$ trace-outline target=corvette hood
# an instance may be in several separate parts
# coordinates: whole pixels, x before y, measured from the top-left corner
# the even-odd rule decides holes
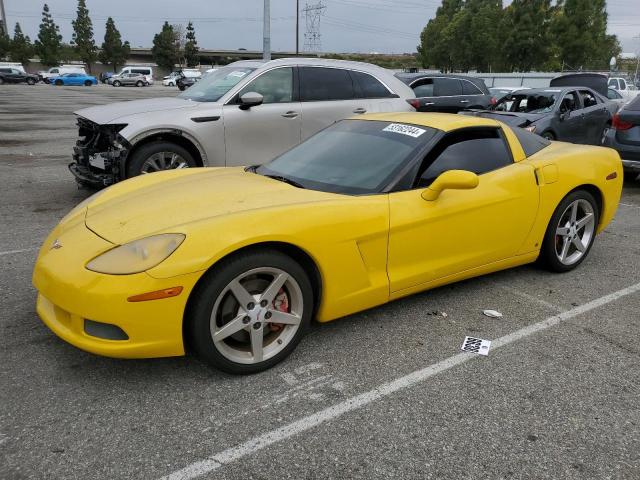
[[[502,112],[485,110],[465,111],[466,115],[476,116],[484,118],[488,118],[502,122],[510,126],[521,127],[525,127],[543,118],[550,114],[536,114],[524,113]]]
[[[118,102],[105,105],[95,106],[79,110],[73,113],[99,124],[105,124],[113,122],[122,117],[130,115],[157,111],[170,110],[185,108],[193,108],[197,106],[197,103],[183,99],[174,97],[172,98],[159,98]]]
[[[89,202],[85,220],[86,226],[104,239],[116,244],[121,244],[159,232],[173,231],[179,233],[183,225],[215,217],[280,206],[338,199],[341,195],[302,189],[257,174],[244,172],[242,167],[230,168],[204,168],[176,170],[145,175],[119,183],[99,193]]]

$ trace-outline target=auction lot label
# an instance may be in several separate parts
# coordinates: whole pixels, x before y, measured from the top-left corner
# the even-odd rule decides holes
[[[420,136],[426,132],[426,130],[413,126],[401,124],[394,124],[389,125],[382,130],[384,131],[397,133],[409,136],[416,138]]]

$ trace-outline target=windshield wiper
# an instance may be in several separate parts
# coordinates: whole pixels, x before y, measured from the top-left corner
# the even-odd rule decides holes
[[[295,187],[304,189],[305,187],[301,184],[293,180],[283,176],[271,175],[263,175],[269,178],[289,184]]]

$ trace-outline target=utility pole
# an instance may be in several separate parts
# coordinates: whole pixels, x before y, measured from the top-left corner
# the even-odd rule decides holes
[[[9,34],[9,33],[6,16],[4,5],[4,0],[0,0],[0,34],[10,35]]]
[[[300,55],[299,54],[299,14],[300,16],[299,9],[299,0],[296,0],[296,51],[296,56]],[[2,0],[0,0],[1,3]]]
[[[271,60],[270,23],[270,0],[264,0],[263,23],[263,59],[266,61]]]

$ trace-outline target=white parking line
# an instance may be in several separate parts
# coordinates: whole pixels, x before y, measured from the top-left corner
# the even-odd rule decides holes
[[[636,205],[623,203],[619,203],[619,205],[624,206],[636,208],[640,208],[640,206]]]
[[[14,254],[29,252],[39,250],[36,248],[29,248],[27,249],[22,249],[14,250],[2,251],[0,252],[0,256],[2,256]]]
[[[511,293],[521,297],[540,304],[553,311],[560,312],[566,311],[565,309],[544,300],[526,292],[507,286],[501,285],[500,288]]]
[[[271,445],[299,434],[351,411],[361,408],[379,399],[421,383],[433,376],[473,359],[482,358],[468,353],[460,353],[395,380],[382,384],[371,390],[351,398],[318,412],[253,438],[241,444],[189,465],[162,478],[162,480],[184,480],[196,478],[218,469],[229,463],[257,452]],[[505,346],[626,296],[640,291],[640,282],[607,295],[518,330],[492,341],[492,353],[496,349]]]

